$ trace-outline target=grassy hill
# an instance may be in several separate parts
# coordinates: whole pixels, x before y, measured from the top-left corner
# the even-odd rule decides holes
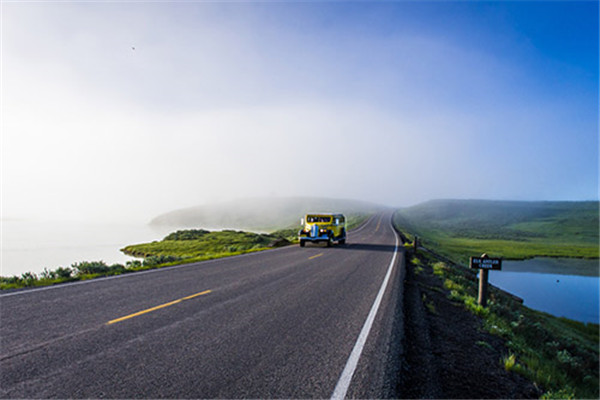
[[[361,201],[338,199],[302,197],[265,197],[263,198],[250,198],[188,208],[177,210],[158,216],[151,221],[151,225],[179,227],[200,227],[208,229],[239,229],[262,232],[269,232],[287,227],[299,226],[300,218],[308,212],[341,212],[348,216],[371,213],[382,208],[378,205]]]
[[[458,200],[434,200],[411,207],[399,210],[394,217],[396,225],[406,232],[422,237],[428,246],[449,257],[465,262],[469,256],[487,253],[491,256],[501,256],[507,259],[523,259],[537,256],[599,258],[599,202],[537,202]]]

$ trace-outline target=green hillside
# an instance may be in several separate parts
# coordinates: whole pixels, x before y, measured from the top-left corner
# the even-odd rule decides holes
[[[375,204],[353,200],[304,197],[266,197],[262,198],[249,198],[176,210],[159,216],[150,221],[152,225],[178,227],[200,227],[210,229],[239,229],[263,232],[268,232],[285,227],[297,226],[302,216],[309,212],[341,212],[347,216],[372,213],[382,207]]]
[[[599,202],[531,202],[464,200],[435,200],[399,210],[394,217],[396,225],[410,234],[420,236],[429,247],[445,255],[464,262],[470,256],[486,252],[491,256],[501,256],[507,259],[523,259],[537,256],[599,258]]]

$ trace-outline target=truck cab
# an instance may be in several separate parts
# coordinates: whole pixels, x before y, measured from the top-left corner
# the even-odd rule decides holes
[[[315,243],[322,242],[326,242],[329,248],[336,242],[340,244],[345,244],[346,240],[346,221],[343,214],[319,213],[313,214],[307,214],[301,220],[302,228],[298,234],[300,247],[304,247],[307,242],[311,242]]]

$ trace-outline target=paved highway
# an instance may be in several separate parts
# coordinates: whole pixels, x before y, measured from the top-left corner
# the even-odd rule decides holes
[[[362,227],[348,234],[348,245],[328,248],[323,245],[294,246],[229,258],[78,283],[0,295],[0,397],[7,398],[320,398],[341,397],[379,398],[393,396],[395,392],[402,320],[401,307],[404,254],[391,225],[391,213],[382,213],[373,217]]]

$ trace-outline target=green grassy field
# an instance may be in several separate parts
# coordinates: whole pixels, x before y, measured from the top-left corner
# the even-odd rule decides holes
[[[440,200],[425,203],[412,207],[399,210],[394,217],[395,224],[403,231],[420,237],[424,245],[439,253],[463,263],[470,257],[486,253],[490,256],[502,257],[506,259],[524,259],[536,257],[566,257],[599,258],[599,215],[598,202],[518,202],[496,201]]]

